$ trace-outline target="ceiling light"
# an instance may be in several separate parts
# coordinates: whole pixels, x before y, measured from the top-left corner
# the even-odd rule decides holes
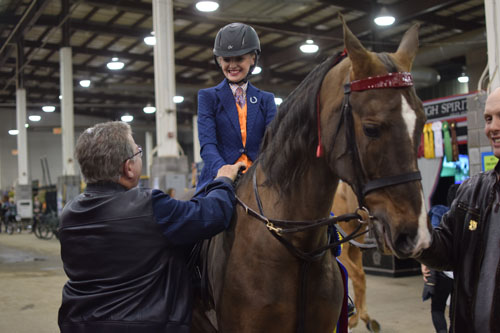
[[[25,123],[25,128],[29,128],[29,124],[27,123]]]
[[[156,112],[156,108],[150,104],[149,104],[143,108],[143,112],[149,114]]]
[[[8,131],[9,136],[10,135],[14,135],[12,136],[17,135],[19,134],[19,130],[15,129],[12,129]]]
[[[83,88],[88,88],[90,86],[91,82],[91,81],[87,79],[83,79],[85,80],[82,80],[79,82],[80,86],[85,87]]]
[[[62,100],[62,95],[59,95],[59,100]]]
[[[283,101],[283,99],[278,97],[275,97],[274,100],[276,105],[280,105]]]
[[[45,112],[54,112],[55,110],[55,106],[49,105],[45,105],[47,106],[42,106],[42,110]]]
[[[28,118],[30,121],[37,122],[41,120],[41,116],[39,115],[30,115]]]
[[[111,62],[108,62],[107,65],[108,69],[113,70],[120,70],[124,67],[124,63],[120,61],[119,60],[118,58],[114,57]]]
[[[150,46],[154,46],[156,43],[156,39],[154,31],[152,31],[150,36],[145,37],[144,40],[145,44],[146,44]]]
[[[300,46],[300,50],[304,53],[314,53],[318,51],[319,50],[319,46],[315,44],[314,45],[314,41],[310,39],[308,39],[305,44],[304,44]]]
[[[259,66],[257,66],[253,69],[252,74],[255,75],[260,74],[262,72],[262,68]]]
[[[217,2],[213,1],[198,1],[195,6],[196,6],[197,10],[204,12],[212,12],[218,9],[219,5]]]
[[[180,103],[182,103],[184,101],[184,97],[182,96],[174,96],[173,98],[173,102],[177,104]]]
[[[129,114],[124,114],[126,115],[121,116],[121,121],[126,122],[132,122],[134,118],[133,116]]]
[[[156,37],[154,36],[148,36],[144,38],[145,45],[146,44],[150,46],[154,46],[156,43]]]
[[[461,83],[468,83],[469,81],[469,77],[463,72],[460,77],[457,78],[457,80]]]
[[[392,25],[395,21],[395,17],[390,14],[386,7],[382,7],[382,8],[377,16],[374,20],[375,23],[380,26],[387,26]]]

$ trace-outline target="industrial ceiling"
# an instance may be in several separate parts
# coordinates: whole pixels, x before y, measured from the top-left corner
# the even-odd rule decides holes
[[[242,22],[252,25],[260,36],[262,55],[259,63],[263,70],[251,79],[254,84],[283,98],[299,83],[312,68],[326,58],[342,49],[342,32],[337,13],[342,13],[351,29],[362,41],[365,46],[376,51],[395,51],[403,33],[414,23],[421,23],[420,36],[421,48],[427,51],[427,56],[417,57],[417,64],[441,71],[464,67],[464,55],[467,50],[485,44],[484,4],[482,0],[330,0],[221,0],[219,9],[211,13],[202,13],[195,8],[196,0],[174,0],[175,58],[177,94],[185,97],[184,102],[177,105],[178,122],[187,121],[196,113],[196,90],[218,83],[223,78],[213,61],[212,48],[216,33],[223,26],[232,22]],[[117,120],[125,111],[144,121],[154,122],[154,114],[144,114],[143,109],[148,103],[154,104],[154,74],[153,47],[145,44],[144,38],[150,35],[153,27],[151,0],[56,0],[10,1],[0,0],[0,109],[15,109],[16,85],[21,84],[26,88],[28,113],[46,104],[59,105],[59,50],[65,43],[72,47],[74,87],[74,109],[76,114],[100,116]],[[396,21],[391,27],[378,27],[372,22],[375,15],[383,7],[396,17]],[[303,54],[299,49],[306,39],[313,39],[320,49],[316,54]],[[109,70],[106,65],[115,56],[125,63],[124,69],[117,71]],[[92,80],[89,88],[80,87],[79,82],[84,79]],[[448,52],[436,52],[447,46],[461,49]]]

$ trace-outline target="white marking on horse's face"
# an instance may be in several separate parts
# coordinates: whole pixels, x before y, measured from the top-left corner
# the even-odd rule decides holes
[[[401,95],[402,103],[402,116],[406,124],[410,140],[413,146],[413,140],[416,123],[416,118],[417,118],[415,110],[410,106],[406,99],[404,95]]]
[[[418,228],[417,241],[413,252],[413,256],[415,256],[424,249],[429,248],[431,240],[431,235],[427,223],[427,213],[425,208],[423,191],[421,191],[421,211],[418,220]]]

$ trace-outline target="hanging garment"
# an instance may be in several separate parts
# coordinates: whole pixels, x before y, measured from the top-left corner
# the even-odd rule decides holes
[[[450,131],[449,124],[447,121],[443,121],[442,124],[443,138],[444,148],[444,152],[447,161],[452,161],[453,156],[452,152],[452,148]]]
[[[418,153],[417,157],[420,158],[424,157],[425,143],[424,137],[425,137],[424,133],[422,133],[420,140],[420,144],[418,148]]]
[[[452,122],[450,122],[451,142],[452,146],[452,161],[458,161],[459,159],[459,150],[457,138],[456,127],[456,122],[454,121]]]
[[[437,121],[432,123],[431,127],[433,131],[434,139],[434,147],[435,157],[438,158],[443,157],[443,148],[442,129],[442,125],[441,121]]]
[[[429,123],[424,125],[424,133],[425,137],[424,140],[425,144],[424,151],[424,157],[428,159],[430,159],[434,158],[434,141],[433,136],[432,125],[433,124]]]

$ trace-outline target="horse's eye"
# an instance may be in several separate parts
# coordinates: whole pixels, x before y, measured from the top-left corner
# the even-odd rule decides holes
[[[366,136],[371,137],[378,137],[380,136],[380,132],[378,127],[376,126],[370,125],[372,126],[363,126],[363,130]]]

